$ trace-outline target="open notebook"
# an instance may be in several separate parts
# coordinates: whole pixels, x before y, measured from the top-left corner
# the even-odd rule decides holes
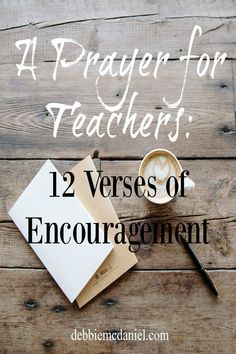
[[[56,223],[59,230],[63,229],[62,225],[67,222],[71,227],[64,226],[65,235],[64,242],[69,241],[69,236],[73,236],[72,227],[77,223],[94,225],[96,222],[91,216],[77,197],[62,197],[62,193],[68,188],[68,185],[63,179],[50,160],[47,160],[8,213],[28,242],[29,230],[33,230],[32,235],[32,241],[37,242],[42,238],[42,243],[29,244],[53,277],[70,301],[73,302],[111,251],[113,247],[111,243],[88,243],[87,236],[81,244],[76,243],[73,238],[66,244],[61,242],[57,243],[45,243],[46,239],[46,223]],[[52,172],[57,172],[57,194],[60,197],[50,197],[52,194]],[[103,235],[100,229],[99,236],[103,241]],[[29,226],[29,218],[31,218],[32,225]]]

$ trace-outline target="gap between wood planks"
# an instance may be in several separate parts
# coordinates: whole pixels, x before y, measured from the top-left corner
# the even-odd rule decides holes
[[[158,13],[149,13],[151,14],[133,15],[122,16],[112,17],[105,17],[91,18],[85,19],[71,20],[59,22],[55,22],[50,24],[49,21],[30,22],[28,23],[17,26],[9,27],[4,28],[0,29],[0,33],[2,31],[7,31],[16,29],[21,28],[34,26],[40,29],[43,28],[47,28],[51,27],[67,25],[67,24],[80,23],[92,22],[109,21],[123,19],[130,19],[138,17],[140,17],[157,16],[161,14]],[[224,19],[228,19],[230,17],[223,17]],[[163,20],[158,21],[163,23]],[[170,18],[164,18],[167,19],[172,19]],[[218,17],[214,17],[217,18],[218,20]]]
[[[210,217],[206,218],[210,221],[219,221],[227,220],[230,222],[236,222],[236,218],[235,215],[230,216],[222,217],[208,218]],[[155,217],[151,217],[146,217],[137,219],[133,219],[128,217],[120,217],[119,219],[125,222],[135,222],[155,219]],[[171,217],[172,220],[175,220],[179,218],[183,218],[181,219],[192,217],[200,217],[207,216],[207,214],[192,214],[188,215],[179,215]],[[0,220],[0,224],[12,224],[15,223],[11,220]],[[168,220],[171,218],[168,216],[162,218],[163,221]]]
[[[129,15],[125,16],[105,17],[91,18],[85,19],[71,20],[59,22],[53,22],[51,23],[48,21],[31,22],[17,26],[8,27],[0,29],[0,31],[8,31],[20,28],[36,26],[39,29],[44,28],[42,29],[53,27],[67,25],[75,23],[79,23],[109,21],[115,21],[117,20],[138,18],[147,17],[158,16],[162,14],[158,13],[149,13],[147,14]],[[231,19],[235,19],[236,16],[215,16],[193,15],[187,15],[185,16],[163,16],[158,19],[153,23],[159,23],[167,21],[182,19],[191,18],[195,19],[195,18],[218,19],[226,20]],[[211,29],[206,32],[217,30],[220,26]]]
[[[166,269],[160,268],[146,268],[141,269],[130,269],[126,272],[133,272],[131,273],[140,272],[157,272],[161,273],[166,272],[174,272],[176,273],[181,272],[185,272],[194,273],[199,271],[199,269],[185,268],[170,268]],[[0,266],[0,269],[4,270],[28,270],[43,271],[48,270],[44,267],[32,267],[14,266]],[[212,268],[204,267],[208,272],[223,271],[236,272],[236,268],[232,267],[233,268],[220,268],[222,267],[216,268],[217,267]]]
[[[80,161],[84,159],[82,158],[75,158],[65,157],[67,158],[59,157],[52,157],[48,156],[46,157],[22,158],[7,158],[9,157],[0,158],[0,161],[44,161],[48,159],[58,161]],[[179,156],[175,156],[180,160],[192,161],[199,160],[236,160],[236,156],[224,156],[226,157],[218,156],[197,156],[189,157]],[[101,162],[106,161],[112,161],[116,162],[123,161],[140,161],[141,163],[142,158],[138,157],[128,156],[122,157],[124,156],[116,157],[118,156],[112,157],[93,157],[94,153],[93,153],[87,155],[91,155],[93,159],[94,158],[100,160]]]
[[[56,63],[56,60],[50,59],[46,60],[35,61],[36,64],[45,63]],[[171,62],[179,61],[179,57],[172,57],[174,58],[169,58],[168,61]],[[236,63],[236,58],[232,57],[227,57],[226,56],[225,61],[235,61]],[[0,67],[6,65],[10,65],[13,63],[5,62],[0,62]],[[198,58],[194,58],[190,59],[190,62],[198,61],[200,59]],[[137,62],[142,60],[144,58],[142,57],[137,57],[136,60]],[[105,59],[102,57],[97,60],[98,63],[103,61]],[[120,62],[121,60],[120,58],[116,58],[115,57],[114,62]],[[126,61],[129,62],[133,59],[131,58],[127,58]],[[157,57],[153,56],[153,60],[157,60]],[[81,59],[80,61],[81,63],[85,62],[85,60]],[[210,61],[214,61],[214,58],[210,58]],[[1,29],[0,31],[1,33]]]

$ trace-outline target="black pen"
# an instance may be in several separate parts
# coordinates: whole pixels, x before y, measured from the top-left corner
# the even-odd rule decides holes
[[[202,275],[209,287],[212,291],[215,296],[219,296],[218,291],[212,279],[209,274],[200,261],[195,253],[192,248],[186,240],[182,235],[179,235],[185,247],[190,254],[195,263],[199,269]]]

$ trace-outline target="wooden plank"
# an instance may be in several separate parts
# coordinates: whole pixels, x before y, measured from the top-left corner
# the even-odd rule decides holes
[[[165,205],[156,205],[134,195],[129,198],[112,198],[112,202],[119,216],[124,220],[132,220],[158,217],[163,219],[170,217],[178,219],[178,218],[195,216],[204,218],[205,217],[211,219],[229,217],[235,217],[235,207],[236,199],[235,190],[236,182],[235,178],[236,174],[236,160],[181,160],[181,164],[183,168],[189,170],[190,176],[196,183],[196,187],[194,191],[190,193],[187,198],[175,198],[172,202]],[[122,176],[129,175],[135,178],[138,174],[140,161],[103,161],[102,168],[105,174],[109,175]],[[119,186],[118,193],[122,192],[122,186]]]
[[[232,63],[232,67],[234,82],[234,99],[235,115],[235,124],[236,122],[236,89],[235,91],[236,85],[236,62],[234,62]],[[235,130],[233,133],[236,134]]]
[[[67,22],[95,20],[97,19],[136,16],[145,14],[148,15],[156,13],[159,11],[159,6],[156,2],[149,1],[144,4],[142,1],[129,0],[131,1],[105,0],[98,3],[94,0],[85,1],[79,0],[78,1],[68,0],[66,6],[60,0],[56,0],[52,3],[48,2],[41,3],[36,0],[18,2],[14,0],[10,2],[1,1],[1,10],[0,29],[8,29],[12,27],[32,25],[43,22],[45,24],[55,25],[59,23],[65,23]],[[235,11],[234,7],[228,4],[224,10],[223,14],[226,16],[231,16]],[[220,13],[219,8],[216,8],[220,5],[210,7],[215,13],[217,17]],[[193,3],[190,7],[190,13],[192,8],[192,13],[199,11]],[[164,7],[164,0],[161,5]]]
[[[89,353],[206,353],[233,354],[236,343],[235,332],[236,248],[235,231],[236,159],[215,160],[210,157],[235,158],[236,64],[231,59],[218,69],[214,82],[207,76],[200,80],[196,75],[196,61],[191,62],[183,102],[186,112],[181,125],[179,141],[173,144],[168,141],[167,134],[174,129],[174,113],[167,110],[162,102],[163,95],[172,100],[177,100],[183,81],[184,64],[176,61],[163,66],[156,81],[152,78],[141,79],[135,70],[128,98],[122,111],[126,114],[131,93],[136,89],[139,93],[135,108],[138,113],[138,125],[146,112],[158,115],[162,110],[173,114],[171,124],[161,129],[158,142],[151,138],[133,140],[120,134],[117,126],[114,131],[119,138],[73,138],[71,130],[73,119],[69,114],[65,115],[57,140],[52,137],[53,123],[44,106],[50,101],[72,104],[76,99],[82,103],[82,111],[90,117],[102,110],[97,101],[94,87],[97,74],[97,66],[89,72],[88,80],[82,80],[83,63],[64,71],[59,69],[57,83],[52,80],[53,63],[41,63],[46,60],[55,60],[55,52],[49,44],[53,37],[70,37],[82,42],[85,49],[100,52],[102,58],[113,51],[118,51],[118,59],[125,53],[131,57],[134,47],[140,47],[139,59],[146,50],[156,55],[158,50],[170,51],[172,60],[186,53],[190,34],[195,23],[201,25],[204,32],[202,37],[194,42],[194,54],[209,53],[212,58],[216,50],[227,51],[229,58],[236,59],[236,1],[217,0],[213,2],[186,0],[167,2],[163,0],[132,1],[105,0],[101,2],[83,1],[52,2],[0,0],[0,44],[0,79],[6,84],[0,86],[0,200],[0,353],[7,353]],[[182,158],[183,167],[189,169],[197,190],[186,199],[179,198],[166,206],[155,206],[134,196],[128,199],[120,197],[111,199],[116,211],[128,228],[132,222],[169,221],[173,227],[179,222],[200,222],[206,217],[209,221],[209,245],[193,245],[203,262],[208,268],[233,268],[225,270],[210,271],[222,297],[217,301],[212,295],[197,271],[176,271],[176,269],[195,269],[189,256],[182,247],[175,243],[171,245],[141,245],[136,269],[127,273],[81,310],[74,304],[70,304],[9,219],[7,212],[46,158],[63,158],[69,161],[54,161],[61,172],[68,170],[80,159],[90,153],[103,158],[127,159],[123,161],[102,161],[101,165],[107,175],[137,175],[139,160],[134,162],[156,146],[168,148]],[[69,338],[74,328],[99,331],[140,330],[169,332],[169,342],[134,341],[108,342],[103,341],[75,342]],[[17,77],[15,64],[20,62],[22,56],[13,43],[19,39],[30,38],[35,35],[39,38],[36,54],[37,82],[33,81],[29,73],[23,73],[21,78]],[[126,79],[106,79],[101,82],[101,90],[107,103],[116,104],[124,92]],[[72,48],[67,51],[68,60],[74,58],[78,53]],[[107,114],[101,126],[104,130],[108,119]],[[191,134],[188,141],[185,136],[187,130]],[[194,122],[187,122],[191,113]],[[193,160],[201,156],[204,160]],[[114,67],[119,67],[119,59]],[[36,269],[16,269],[19,267]]]
[[[190,175],[196,183],[196,189],[187,198],[177,198],[170,203],[159,206],[133,195],[129,198],[122,198],[122,184],[118,185],[119,198],[112,197],[112,202],[120,218],[124,220],[132,220],[149,218],[153,218],[157,215],[161,218],[166,218],[170,216],[173,218],[193,216],[201,216],[213,219],[215,218],[234,217],[236,199],[235,190],[236,182],[235,178],[236,172],[236,160],[202,160],[190,160],[186,161],[182,160],[181,163],[184,168],[190,170]],[[25,160],[21,161],[0,161],[1,169],[0,184],[5,187],[1,189],[0,220],[9,220],[7,212],[19,196],[44,162],[39,160],[32,161]],[[103,173],[107,175],[124,176],[128,174],[134,179],[137,178],[140,161],[102,161],[102,165]],[[60,171],[64,172],[71,169],[76,163],[76,161],[53,161]]]
[[[196,35],[193,45],[192,53],[196,55],[201,55],[206,52],[211,58],[214,58],[216,51],[225,52],[227,53],[228,58],[236,58],[236,48],[235,44],[236,26],[236,21],[235,17],[227,18],[193,17],[161,18],[157,15],[99,20],[94,21],[65,23],[56,25],[45,22],[0,31],[0,40],[1,44],[0,61],[1,64],[12,63],[20,63],[22,59],[22,53],[15,46],[16,41],[29,38],[37,37],[36,62],[56,60],[56,52],[50,41],[55,38],[71,38],[79,42],[85,48],[86,52],[90,51],[99,52],[103,59],[105,55],[112,54],[113,51],[117,52],[116,58],[120,58],[124,55],[131,57],[135,48],[139,49],[138,57],[140,58],[147,52],[151,53],[156,58],[158,51],[169,52],[172,59],[178,59],[180,55],[187,55],[190,38],[193,28],[197,23],[202,29],[203,33],[201,37]],[[80,51],[76,45],[67,45],[64,50],[67,59],[73,60],[79,55]]]
[[[222,218],[218,220],[208,220],[209,224],[208,239],[210,244],[193,244],[192,246],[197,253],[204,265],[209,269],[236,268],[235,251],[236,253],[236,242],[235,238],[236,228],[236,224],[235,219]],[[173,236],[173,244],[164,243],[166,244],[143,244],[139,231],[134,240],[140,242],[140,249],[136,254],[138,261],[135,269],[165,269],[196,269],[196,266],[184,248],[178,244]],[[39,260],[13,223],[10,222],[6,223],[0,223],[0,267],[17,268],[15,267],[32,268],[44,268],[43,264]],[[200,218],[195,217],[187,218],[179,218],[179,220],[173,220],[171,217],[165,220],[153,219],[136,220],[141,223],[164,222],[170,222],[174,230],[177,223],[202,222]],[[129,229],[131,222],[125,221],[127,232],[130,236]],[[146,240],[150,237],[148,234]]]
[[[235,213],[236,197],[235,192],[236,160],[218,160],[188,161],[182,160],[182,166],[190,171],[191,177],[196,181],[196,190],[185,198],[179,198],[164,206],[157,206],[133,195],[129,198],[122,198],[122,186],[117,187],[120,197],[111,199],[114,207],[122,221],[126,224],[128,234],[131,222],[149,223],[156,222],[171,222],[173,230],[178,222],[197,222],[201,224],[204,219],[209,219],[208,234],[210,242],[208,245],[203,244],[193,245],[204,263],[209,268],[236,268],[235,258],[236,242],[234,235],[236,230]],[[1,191],[0,220],[9,220],[7,212],[42,164],[44,161],[29,161],[1,161],[1,169],[0,184],[5,186]],[[149,245],[141,244],[140,250],[137,254],[139,261],[136,268],[145,269],[167,269],[196,268],[182,247],[174,240],[174,244],[153,244]],[[42,266],[13,223],[1,223],[0,228],[0,267],[33,267],[37,268]],[[127,173],[135,179],[140,161],[102,161],[101,167],[106,175],[117,175],[125,176]],[[61,172],[71,169],[76,161],[54,161]],[[136,239],[140,241],[140,231]],[[24,177],[19,179],[19,175]]]
[[[0,158],[21,158],[22,156],[30,158],[80,158],[98,149],[100,157],[142,158],[144,154],[157,146],[161,146],[170,150],[174,150],[177,155],[187,157],[228,156],[235,157],[235,141],[236,135],[231,133],[235,128],[234,97],[232,71],[232,64],[229,60],[217,70],[215,79],[206,78],[199,78],[196,73],[196,61],[190,63],[187,79],[187,83],[180,107],[185,107],[185,114],[180,118],[179,139],[174,143],[169,140],[168,135],[171,131],[176,132],[176,119],[177,109],[167,109],[163,101],[164,96],[171,102],[177,101],[181,92],[185,67],[183,63],[177,62],[170,62],[165,66],[160,68],[159,74],[156,81],[152,75],[145,78],[140,77],[137,66],[135,67],[128,95],[123,107],[120,111],[123,115],[119,126],[114,123],[110,131],[117,136],[113,140],[106,134],[107,123],[110,116],[99,103],[96,94],[95,83],[98,73],[98,67],[90,69],[87,80],[83,79],[84,64],[64,70],[59,70],[56,83],[51,79],[55,63],[43,63],[39,66],[37,80],[33,81],[30,73],[24,73],[20,78],[16,76],[16,67],[12,65],[0,65],[1,80],[6,84],[1,86],[0,91],[1,102],[0,107]],[[147,112],[153,115],[154,119],[149,129],[150,136],[146,137],[138,136],[132,139],[128,130],[124,136],[122,129],[126,118],[131,97],[134,90],[138,93],[131,112],[137,112],[135,130],[139,128],[142,120]],[[103,100],[110,105],[115,105],[120,101],[126,86],[127,78],[111,78],[107,77],[102,79],[99,86]],[[65,112],[62,118],[57,137],[53,139],[53,119],[46,109],[46,105],[50,102],[57,102],[71,105],[78,100],[82,105],[71,118],[70,111]],[[85,135],[85,130],[91,118],[104,111],[104,117],[101,122],[100,134],[104,132],[105,136],[101,138],[96,135],[89,136]],[[74,121],[80,112],[86,114],[87,119],[81,131],[83,135],[79,137],[74,137],[72,131]],[[167,125],[161,124],[157,141],[154,135],[160,113],[171,114],[170,120]],[[114,69],[118,70],[120,64],[116,61]],[[154,70],[155,64],[151,63],[150,72]],[[189,114],[193,117],[192,123],[189,122]],[[186,138],[186,132],[190,132],[189,139]]]
[[[235,300],[236,282],[235,271],[218,271],[210,272],[219,289],[221,297],[217,302],[204,283],[201,276],[196,272],[129,272],[106,290],[81,310],[75,304],[71,305],[45,270],[10,270],[0,269],[1,278],[0,299],[1,306],[0,335],[1,346],[4,352],[17,353],[45,353],[47,345],[52,353],[89,353],[93,352],[116,353],[132,353],[137,351],[141,353],[212,353],[233,354],[235,345],[235,320],[236,313]],[[103,341],[72,341],[70,337],[75,328],[79,331],[83,330],[111,331],[122,330],[127,332],[146,329],[146,333],[153,332],[169,332],[169,341],[119,341],[115,342]]]
[[[193,0],[172,1],[171,6],[164,0],[155,1],[141,1],[129,0],[131,1],[105,0],[98,3],[94,0],[84,1],[80,0],[74,1],[68,0],[66,6],[60,1],[56,0],[52,3],[48,2],[41,3],[36,0],[18,2],[17,0],[13,0],[9,2],[2,0],[0,2],[1,10],[0,29],[7,29],[12,27],[21,26],[42,22],[52,24],[56,24],[66,22],[91,20],[92,19],[126,17],[132,16],[157,14],[158,18],[169,18],[195,16],[206,17],[232,17],[236,15],[236,10],[235,1],[225,1],[219,0],[207,3],[203,0],[197,2]]]

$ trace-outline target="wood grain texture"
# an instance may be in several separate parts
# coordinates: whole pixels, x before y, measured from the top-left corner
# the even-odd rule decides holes
[[[205,17],[214,18],[221,17],[230,18],[236,15],[236,11],[235,0],[217,0],[213,2],[207,2],[204,0],[199,0],[197,3],[193,0],[172,1],[171,6],[164,0],[150,0],[146,1],[140,0],[130,0],[126,2],[122,2],[118,0],[104,0],[98,4],[95,0],[86,1],[78,0],[77,1],[69,0],[65,3],[59,0],[55,0],[52,2],[32,0],[28,1],[24,0],[20,2],[16,0],[12,0],[9,2],[5,0],[0,0],[1,10],[0,29],[8,29],[12,27],[32,25],[41,22],[50,24],[54,24],[77,21],[85,21],[95,19],[103,19],[155,14],[161,19],[165,18],[188,17]]]
[[[156,80],[151,75],[145,78],[140,77],[137,65],[134,71],[128,96],[121,111],[124,114],[119,126],[113,123],[111,131],[118,136],[112,140],[105,131],[110,116],[101,106],[96,96],[95,81],[98,74],[98,68],[91,68],[87,81],[82,77],[84,66],[83,62],[69,69],[59,70],[57,82],[51,80],[55,63],[43,63],[39,65],[37,80],[33,81],[30,72],[23,74],[20,78],[16,76],[16,67],[12,65],[0,65],[0,76],[5,84],[1,86],[0,91],[1,102],[0,109],[0,158],[49,158],[82,158],[88,154],[93,154],[94,150],[99,150],[99,157],[142,158],[146,152],[158,146],[173,150],[179,156],[190,157],[235,156],[236,148],[235,122],[234,89],[232,63],[228,61],[218,68],[214,81],[208,76],[200,79],[196,73],[197,61],[192,61],[189,68],[186,87],[180,107],[185,107],[185,114],[180,118],[179,139],[174,143],[169,140],[168,135],[171,131],[176,132],[176,119],[177,109],[168,110],[163,102],[163,97],[167,97],[168,101],[175,102],[179,98],[183,82],[185,66],[180,62],[170,62],[165,66],[160,68],[159,74]],[[135,130],[139,127],[142,120],[147,112],[153,114],[154,118],[149,130],[151,136],[142,138],[139,134],[135,139],[130,138],[129,131],[124,135],[122,130],[130,102],[131,96],[134,91],[138,93],[131,112],[137,112]],[[101,80],[100,89],[103,99],[107,104],[114,105],[120,101],[124,93],[127,79],[106,77]],[[71,118],[71,111],[65,112],[62,118],[57,137],[53,139],[53,119],[46,109],[46,105],[50,102],[57,102],[71,105],[78,100],[82,105]],[[105,113],[101,123],[100,133],[105,132],[105,137],[99,138],[97,134],[89,137],[85,134],[85,130],[91,117],[101,112]],[[86,115],[88,119],[81,130],[83,135],[79,137],[74,137],[72,131],[73,123],[80,111]],[[162,124],[157,141],[154,136],[160,112],[172,114],[170,120],[166,125]],[[154,70],[155,64],[151,63],[150,72]],[[119,69],[119,63],[115,62],[115,70]],[[190,114],[193,118],[192,123],[188,122]],[[186,138],[186,132],[190,133],[189,139]]]
[[[230,160],[225,161],[217,160],[191,161],[181,160],[182,166],[190,171],[191,177],[196,181],[196,190],[185,198],[178,198],[165,206],[157,206],[135,196],[128,198],[122,198],[122,184],[118,188],[119,198],[112,197],[112,203],[120,218],[126,225],[128,234],[131,222],[149,223],[156,222],[170,222],[174,228],[178,222],[201,222],[205,219],[209,221],[208,232],[210,243],[207,245],[203,244],[194,246],[205,265],[209,268],[236,268],[235,254],[236,250],[235,232],[236,228],[236,217],[235,213],[236,197],[235,191],[236,185],[236,160]],[[7,212],[43,163],[43,161],[1,161],[1,171],[0,184],[6,186],[1,192],[0,220],[10,220]],[[136,268],[145,269],[177,269],[196,268],[189,256],[178,242],[171,244],[155,244],[149,245],[141,244],[141,249],[137,254],[139,261]],[[13,223],[8,222],[0,224],[0,267],[33,267],[37,268],[42,266]],[[101,161],[101,167],[104,175],[120,175],[124,177],[128,173],[132,178],[136,177],[140,161]],[[77,161],[53,161],[62,173],[72,168]],[[141,240],[139,232],[136,240]],[[19,175],[24,177],[19,179]]]
[[[209,220],[209,227],[208,236],[209,244],[193,244],[192,246],[205,266],[209,269],[236,268],[236,262],[235,258],[236,246],[235,236],[236,232],[236,223],[235,219],[229,218],[215,220]],[[178,244],[173,236],[173,244],[143,244],[139,231],[134,239],[141,243],[140,249],[136,254],[138,261],[135,267],[137,269],[150,269],[155,270],[164,269],[196,269],[196,266],[182,245]],[[15,268],[19,267],[26,268],[46,268],[37,257],[14,224],[10,222],[6,223],[0,223],[0,267]],[[144,223],[149,223],[162,221],[172,223],[173,231],[177,223],[202,222],[201,217],[193,217],[185,218],[183,217],[177,221],[170,218],[164,220],[156,219],[139,219],[135,222]],[[128,236],[131,222],[125,221]],[[148,240],[150,236],[148,235],[144,238]]]
[[[235,304],[236,282],[236,238],[236,122],[235,118],[236,106],[236,0],[199,1],[191,0],[132,0],[128,1],[110,0],[45,1],[41,0],[0,0],[0,172],[0,354],[54,353],[59,354],[113,353],[210,354],[234,354],[236,345],[236,308]],[[101,167],[107,175],[137,176],[140,160],[150,149],[163,147],[175,152],[181,159],[182,166],[190,171],[190,176],[196,181],[196,190],[187,198],[179,198],[165,206],[157,206],[133,196],[127,199],[120,197],[111,199],[115,209],[128,229],[132,222],[170,222],[173,227],[179,222],[200,222],[206,218],[209,222],[209,245],[192,245],[207,268],[220,292],[220,300],[214,298],[183,247],[177,243],[164,245],[141,245],[137,267],[124,275],[81,310],[74,304],[70,304],[10,219],[7,212],[43,163],[44,159],[51,158],[61,173],[70,170],[78,160],[89,154],[101,157]],[[158,141],[151,137],[133,139],[120,133],[117,126],[112,131],[119,135],[116,139],[92,137],[72,138],[73,117],[66,113],[56,139],[52,138],[53,122],[45,107],[50,102],[73,103],[76,99],[82,103],[81,111],[89,117],[103,111],[96,98],[95,83],[99,66],[90,69],[87,81],[82,76],[85,61],[67,70],[59,69],[56,83],[51,79],[56,57],[50,42],[54,37],[68,37],[79,41],[85,49],[101,53],[100,59],[114,51],[118,52],[114,68],[118,69],[122,55],[127,54],[130,59],[135,47],[140,48],[128,97],[121,112],[126,115],[131,94],[135,90],[139,92],[133,111],[138,112],[138,125],[147,111],[157,117],[160,112],[173,114],[170,125],[161,127]],[[199,55],[206,51],[212,59],[217,50],[227,52],[227,61],[217,69],[215,80],[211,80],[208,72],[203,79],[196,76],[197,60],[191,61],[182,103],[186,113],[181,122],[178,142],[170,143],[166,135],[174,128],[175,112],[166,109],[162,99],[165,95],[171,102],[178,99],[182,85],[185,66],[177,59],[186,53],[192,28],[197,24],[203,28],[203,35],[194,42],[193,53]],[[169,332],[169,342],[112,342],[106,341],[74,342],[70,338],[73,328],[99,331],[140,330]],[[21,62],[22,54],[15,46],[16,40],[37,36],[36,65],[36,82],[27,71],[18,78],[16,64]],[[137,71],[142,55],[147,51],[156,56],[158,50],[170,52],[172,60],[164,67],[160,67],[157,80],[152,77],[141,78]],[[104,100],[109,104],[117,104],[124,93],[127,78],[105,78],[100,82]],[[65,47],[66,58],[71,61],[79,54],[75,46]],[[104,130],[108,119],[106,114],[102,126]],[[194,116],[191,124],[188,120],[189,115]],[[152,72],[155,61],[149,66]],[[186,132],[191,134],[186,140]],[[150,129],[155,129],[155,122]]]
[[[138,352],[143,353],[212,353],[233,354],[235,345],[235,318],[236,314],[235,301],[236,282],[235,271],[218,271],[210,272],[219,289],[221,296],[219,300],[215,299],[204,284],[200,275],[196,272],[128,272],[119,280],[86,306],[79,310],[76,304],[70,305],[54,282],[45,270],[9,270],[1,269],[0,302],[1,306],[0,337],[2,352],[8,352],[14,354],[21,352],[26,354],[37,353],[45,353],[47,345],[52,353],[128,353]],[[104,341],[76,342],[71,340],[70,336],[75,327],[79,332],[82,328],[100,331],[113,331],[122,329],[126,331],[139,330],[169,332],[169,342],[138,341],[128,342],[122,341],[114,342]]]
[[[0,22],[0,29],[8,29],[12,27],[32,25],[39,23],[54,25],[61,23],[80,21],[86,21],[100,19],[126,17],[157,13],[157,9],[162,6],[164,11],[165,4],[163,0],[158,5],[156,1],[147,1],[147,2],[131,0],[127,2],[121,2],[117,0],[105,0],[97,4],[96,0],[85,1],[79,0],[78,1],[68,0],[66,4],[59,0],[55,0],[52,2],[43,1],[43,12],[42,9],[42,2],[35,0],[26,1],[24,0],[20,2],[14,0],[10,2],[5,1],[1,1],[2,14]],[[224,14],[226,17],[234,11],[233,7],[230,3],[227,9],[225,9]],[[190,7],[190,12],[199,11],[193,3]],[[218,6],[211,6],[211,10],[215,11],[216,15],[219,9],[216,8],[221,4],[216,5]]]
[[[193,17],[190,15],[180,16],[173,10],[179,6],[174,3],[171,13],[167,14],[167,8],[161,13],[154,9],[150,9],[150,4],[143,8],[143,15],[130,17],[128,13],[140,14],[141,10],[139,6],[126,5],[123,10],[124,17],[113,17],[112,13],[106,19],[106,13],[110,11],[110,6],[107,6],[107,10],[103,10],[106,2],[103,2],[101,7],[97,12],[103,13],[102,18],[93,19],[94,13],[87,10],[90,18],[88,21],[74,20],[78,11],[73,13],[70,21],[66,22],[67,12],[65,15],[50,11],[48,16],[53,16],[54,20],[41,20],[34,15],[28,21],[24,18],[19,21],[25,24],[17,26],[17,17],[16,24],[6,30],[8,23],[0,24],[3,28],[0,32],[1,51],[0,56],[0,63],[17,63],[21,61],[22,54],[15,46],[16,40],[38,37],[36,56],[37,61],[56,60],[55,50],[50,44],[51,39],[60,37],[71,38],[80,42],[87,51],[91,50],[100,53],[102,57],[113,52],[118,52],[117,59],[125,54],[131,56],[135,47],[139,49],[139,58],[146,52],[151,52],[155,57],[158,50],[170,53],[172,59],[187,53],[190,37],[193,27],[197,24],[201,26],[203,33],[201,38],[196,37],[193,48],[194,54],[200,55],[206,51],[212,59],[216,51],[226,52],[229,58],[236,58],[235,44],[236,26],[235,16],[226,17],[220,16],[222,8],[218,8],[218,16],[204,14],[196,10],[200,14]],[[78,54],[78,48],[72,44],[65,51],[68,59],[76,58]],[[120,9],[114,8],[114,12],[120,13]],[[4,21],[8,21],[7,17],[2,17]],[[235,13],[234,9],[231,14]]]
[[[187,198],[176,198],[172,202],[165,205],[159,206],[149,202],[143,198],[139,198],[133,194],[130,198],[122,198],[122,192],[123,188],[122,184],[118,184],[118,189],[119,197],[113,197],[112,202],[116,211],[121,219],[129,221],[132,220],[158,217],[163,218],[171,217],[177,219],[180,217],[191,217],[189,216],[205,217],[210,219],[225,218],[230,218],[235,216],[235,207],[236,199],[235,190],[236,182],[235,178],[236,174],[236,160],[181,160],[182,166],[190,171],[190,175],[196,183],[196,189]],[[0,220],[9,220],[8,211],[44,162],[40,160],[4,161],[0,161],[1,168],[0,184],[6,188],[1,190]],[[101,166],[104,174],[108,175],[123,176],[130,175],[133,179],[137,177],[140,161],[102,161]],[[78,162],[74,161],[52,161],[61,173],[71,169]]]
[[[235,92],[236,84],[236,62],[233,62],[233,68],[232,66],[233,70],[234,88],[234,99],[235,115],[235,123],[236,121],[236,90]],[[236,134],[236,132],[234,129],[233,134]]]

